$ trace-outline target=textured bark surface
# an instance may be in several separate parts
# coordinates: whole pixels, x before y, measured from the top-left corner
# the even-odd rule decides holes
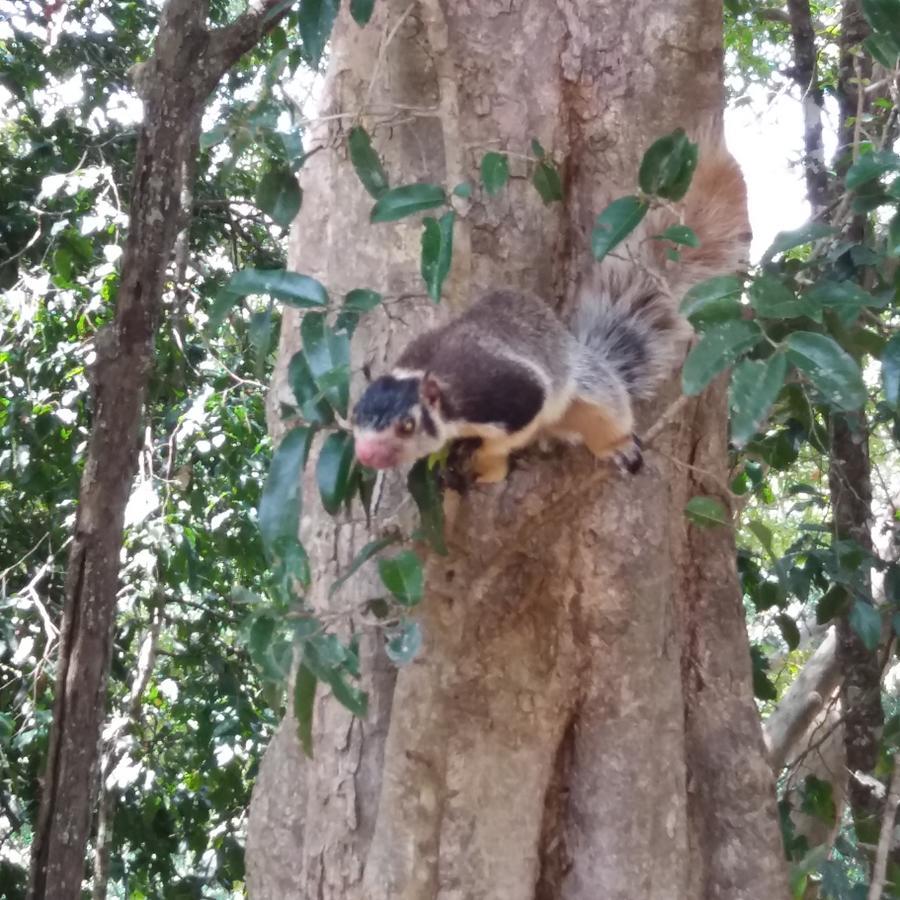
[[[431,559],[421,620],[427,641],[417,661],[396,675],[375,646],[363,646],[370,715],[356,722],[323,692],[316,701],[314,760],[302,758],[291,719],[284,721],[263,762],[251,809],[247,854],[248,881],[253,898],[566,898],[779,898],[787,895],[772,783],[752,695],[749,658],[729,530],[695,532],[682,518],[683,505],[693,493],[723,494],[726,477],[724,387],[719,385],[657,437],[639,477],[627,478],[576,449],[532,456],[506,482],[453,501],[449,557]],[[565,309],[589,268],[592,218],[614,195],[633,190],[637,161],[649,142],[669,129],[705,123],[721,109],[721,5],[713,0],[620,3],[558,2],[405,3],[385,0],[362,31],[341,14],[324,94],[322,116],[357,113],[370,95],[365,121],[395,183],[429,180],[452,186],[475,175],[482,153],[491,148],[527,153],[534,136],[563,163],[566,203],[545,208],[528,182],[524,163],[511,156],[511,183],[500,196],[460,202],[448,298],[438,310],[426,302],[418,270],[419,222],[369,226],[370,202],[341,151],[315,154],[303,171],[304,205],[292,237],[292,267],[323,280],[334,297],[357,286],[383,290],[389,302],[354,339],[354,365],[383,371],[410,334],[495,286],[527,287]],[[360,513],[337,524],[317,507],[315,485],[308,482],[302,534],[317,576],[311,599],[322,608],[346,608],[378,589],[364,569],[329,602],[328,585],[370,535]],[[409,515],[399,477],[388,480],[378,511],[378,526]],[[277,410],[287,362],[299,345],[297,317],[287,313],[272,403]],[[342,147],[341,118],[321,122],[313,142]],[[645,429],[677,394],[674,387],[640,418]],[[376,68],[380,40],[407,14]]]

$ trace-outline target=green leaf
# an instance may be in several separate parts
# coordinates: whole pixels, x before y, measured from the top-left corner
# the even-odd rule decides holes
[[[295,176],[286,167],[269,171],[260,181],[257,188],[256,202],[258,207],[270,216],[277,225],[288,227],[293,221],[300,209],[302,201],[302,192]]]
[[[825,624],[844,612],[849,600],[848,591],[841,585],[833,584],[819,600],[816,605],[816,620],[819,625]]]
[[[694,496],[687,504],[684,511],[687,518],[695,524],[705,527],[717,527],[728,524],[730,520],[729,514],[722,503],[716,498],[700,496]]]
[[[395,221],[424,210],[443,205],[446,201],[446,196],[442,187],[432,184],[414,184],[397,187],[387,191],[380,196],[373,207],[369,219],[374,223]]]
[[[728,321],[707,330],[687,358],[683,367],[682,378],[684,393],[690,396],[700,393],[718,374],[734,363],[739,356],[756,345],[762,339],[762,333],[755,323],[740,321]]]
[[[900,256],[900,211],[894,215],[894,216],[889,224],[887,238],[887,246],[886,251],[889,256],[895,257]]]
[[[350,340],[346,331],[336,331],[326,325],[324,315],[317,313],[309,313],[301,320],[301,336],[307,363],[317,386],[334,409],[342,416],[346,416],[349,399],[350,357]]]
[[[374,7],[374,0],[351,0],[350,9],[351,16],[358,25],[365,26],[370,20]]]
[[[545,204],[563,200],[563,191],[559,172],[553,163],[543,160],[536,166],[532,179],[532,182]]]
[[[495,195],[504,187],[508,179],[508,157],[504,154],[493,152],[489,152],[484,155],[481,164],[481,176],[486,192],[490,195]]]
[[[851,165],[846,174],[845,179],[846,187],[850,190],[854,190],[878,178],[885,173],[897,170],[900,166],[900,156],[890,151],[875,151],[861,156]]]
[[[862,287],[850,280],[838,281],[827,279],[816,284],[803,296],[810,302],[821,308],[827,308],[834,309],[840,320],[846,324],[854,322],[859,315],[862,306],[880,306],[882,302],[866,291]]]
[[[821,222],[810,222],[797,229],[784,231],[777,233],[772,243],[763,256],[764,263],[778,254],[802,245],[808,244],[834,234],[834,228]]]
[[[592,251],[595,259],[600,261],[636,228],[648,211],[648,204],[635,195],[631,195],[615,200],[598,215],[592,234]]]
[[[866,402],[866,392],[861,373],[855,360],[832,339],[824,335],[808,332],[794,332],[787,338],[787,353],[789,361],[809,378],[829,405],[844,411],[853,411],[861,408]]]
[[[317,481],[323,506],[329,514],[335,515],[348,495],[352,484],[350,476],[354,461],[354,442],[351,433],[337,430],[326,437],[317,461],[316,472]]]
[[[402,666],[412,661],[418,654],[422,645],[422,631],[418,623],[414,621],[404,620],[386,642],[385,649],[388,656],[395,665]]]
[[[344,300],[343,309],[363,314],[375,309],[382,302],[383,298],[379,292],[368,289],[353,289],[346,294]]]
[[[787,359],[783,354],[777,353],[763,361],[742,360],[734,369],[731,380],[729,397],[732,441],[737,448],[743,447],[760,429],[784,382],[787,371]]]
[[[546,152],[540,143],[536,138],[533,138],[531,142],[531,148],[533,153],[538,159],[542,159],[546,156]]]
[[[443,283],[449,271],[452,259],[453,233],[455,218],[455,212],[451,210],[446,213],[438,221],[431,217],[425,217],[421,243],[421,271],[429,295],[435,302],[439,302]]]
[[[700,246],[700,240],[692,229],[685,225],[675,224],[666,229],[656,238],[668,240],[674,243],[695,248]]]
[[[354,126],[348,136],[348,143],[350,158],[356,172],[361,182],[370,195],[377,199],[384,195],[389,187],[389,180],[378,155],[372,147],[369,135],[362,126]]]
[[[801,810],[808,815],[814,816],[830,826],[835,825],[837,813],[831,784],[811,774],[804,779],[802,795]]]
[[[769,662],[758,646],[751,646],[753,688],[755,697],[761,700],[773,700],[777,698],[778,692],[768,676]]]
[[[892,70],[895,66],[900,55],[900,44],[896,43],[888,34],[870,34],[863,42],[863,46],[873,58],[888,70]]]
[[[311,68],[316,69],[329,39],[341,0],[301,0],[297,15],[297,23],[302,42],[301,54]]]
[[[881,356],[882,376],[882,382],[886,403],[896,411],[900,411],[900,334],[895,334],[885,346]]]
[[[773,533],[765,524],[758,520],[752,520],[747,523],[747,527],[754,535],[767,552],[770,557],[774,557],[773,544]]]
[[[875,32],[889,37],[896,45],[900,46],[900,0],[862,0],[862,9],[865,17]]]
[[[799,646],[800,640],[800,633],[797,624],[793,617],[785,613],[776,616],[775,620],[790,651],[794,650]]]
[[[878,647],[881,637],[881,617],[877,609],[869,603],[858,599],[854,603],[850,611],[849,620],[851,626],[869,651],[874,651]]]
[[[314,704],[317,682],[316,677],[306,665],[301,664],[298,669],[294,685],[293,702],[293,710],[297,723],[297,735],[304,753],[308,758],[312,759],[312,727]]]
[[[452,192],[454,195],[464,199],[471,197],[472,191],[472,187],[470,183],[466,182],[462,182],[454,187]]]
[[[315,279],[305,275],[280,269],[264,269],[242,269],[234,274],[225,287],[225,291],[231,294],[242,296],[253,294],[268,294],[274,298],[297,308],[309,308],[326,306],[328,302],[328,295],[323,285]]]
[[[359,717],[365,717],[367,710],[367,694],[346,681],[347,676],[353,676],[355,665],[348,650],[339,643],[334,635],[318,635],[305,642],[303,649],[303,661],[320,681],[327,683],[331,688],[335,698],[352,713]]]
[[[751,283],[749,290],[749,297],[752,306],[761,317],[772,319],[790,319],[806,316],[821,323],[822,317],[821,308],[814,303],[808,294],[800,299],[785,285],[779,279],[764,273]]]
[[[681,313],[693,322],[719,321],[739,317],[741,308],[740,299],[742,291],[742,280],[735,276],[717,276],[700,283],[686,293],[681,304]]]
[[[265,367],[265,362],[272,347],[273,331],[273,320],[271,307],[264,310],[252,312],[248,326],[248,340],[254,352],[257,372],[261,375]]]
[[[690,184],[698,159],[698,146],[690,141],[683,130],[679,128],[673,132],[660,138],[652,144],[644,154],[639,171],[639,185],[644,193],[658,196],[675,201],[682,199]]]
[[[330,597],[366,562],[382,550],[401,539],[399,534],[394,534],[367,543],[355,556],[345,572],[333,582],[329,590]]]
[[[331,424],[334,420],[333,410],[324,398],[312,375],[304,354],[302,350],[296,352],[291,358],[288,368],[288,380],[303,417],[309,423],[320,426]]]
[[[407,550],[392,558],[379,560],[379,572],[383,583],[399,602],[406,606],[413,606],[419,603],[422,599],[424,587],[424,573],[422,563],[418,556],[412,551]]]
[[[448,552],[444,537],[444,511],[441,491],[436,468],[429,466],[427,458],[416,462],[410,470],[407,479],[407,487],[419,511],[422,534],[435,552],[444,555]]]
[[[890,565],[887,570],[884,577],[884,591],[886,599],[894,606],[900,606],[900,564],[895,562]]]
[[[274,453],[265,485],[261,496],[258,520],[264,545],[271,557],[276,540],[283,537],[297,539],[301,506],[301,474],[307,458],[313,433],[312,428],[298,427],[288,432]]]

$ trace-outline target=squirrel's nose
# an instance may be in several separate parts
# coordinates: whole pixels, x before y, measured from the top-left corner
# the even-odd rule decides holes
[[[379,469],[392,467],[396,464],[397,456],[396,449],[388,444],[382,438],[376,437],[358,437],[355,442],[355,453],[359,462],[368,467]]]

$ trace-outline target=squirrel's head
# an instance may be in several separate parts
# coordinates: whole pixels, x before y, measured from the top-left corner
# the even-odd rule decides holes
[[[369,385],[354,409],[353,420],[356,457],[363,465],[378,469],[387,469],[411,463],[441,449],[451,437],[441,413],[441,387],[437,380],[428,374],[398,372],[378,378]]]

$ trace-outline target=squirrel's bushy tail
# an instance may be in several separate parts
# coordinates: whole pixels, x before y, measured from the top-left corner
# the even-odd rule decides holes
[[[671,375],[681,359],[690,327],[677,311],[682,298],[690,288],[711,277],[736,271],[745,263],[750,237],[745,185],[740,169],[721,139],[705,132],[694,138],[700,143],[698,165],[686,197],[673,207],[657,209],[647,216],[639,229],[609,257],[594,266],[593,272],[582,287],[573,326],[574,333],[592,359],[602,359],[618,373],[632,398],[650,397],[661,382]],[[678,221],[693,229],[700,242],[697,248],[679,247],[680,260],[670,262],[664,255],[668,242],[651,239]]]

